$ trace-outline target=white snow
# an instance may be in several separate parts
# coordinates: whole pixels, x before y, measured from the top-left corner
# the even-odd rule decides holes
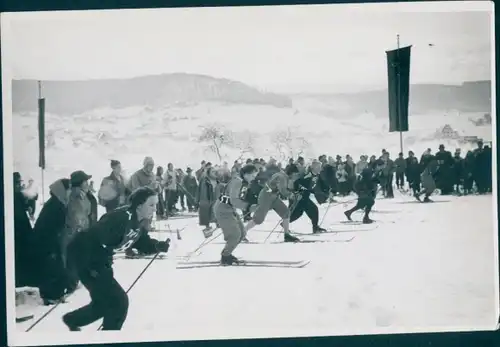
[[[23,333],[34,321],[17,324],[16,344],[59,344],[122,341],[157,341],[256,337],[341,335],[419,331],[493,330],[498,317],[498,284],[496,226],[493,216],[493,196],[434,196],[434,204],[421,204],[396,191],[396,199],[378,199],[371,217],[377,221],[375,229],[355,232],[356,228],[367,227],[332,224],[345,219],[342,212],[353,202],[331,204],[322,226],[354,231],[306,237],[341,241],[356,236],[351,242],[335,242],[300,244],[241,244],[234,254],[244,259],[289,260],[309,259],[312,263],[301,269],[255,268],[215,268],[175,270],[176,259],[195,249],[204,240],[196,218],[174,220],[157,224],[161,230],[186,228],[181,232],[182,240],[177,240],[175,233],[160,232],[152,234],[163,241],[167,236],[173,239],[169,259],[155,260],[129,294],[130,306],[127,320],[121,332],[95,333],[101,322],[86,327],[83,333],[67,333],[60,316],[87,303],[89,299],[86,289],[80,288],[67,303],[59,306],[29,333]],[[117,279],[126,290],[150,260],[116,260],[114,266]],[[277,215],[271,211],[266,222],[249,233],[250,240],[263,240],[278,221]],[[223,246],[221,237],[201,249],[201,254],[192,258],[218,260]],[[305,216],[292,224],[292,229],[301,232],[310,232],[310,223]],[[34,307],[35,320],[47,311],[49,307]],[[320,220],[327,209],[327,204],[320,206]],[[360,220],[362,214],[356,213],[352,218]],[[276,233],[269,241],[281,237]],[[352,202],[352,196],[343,199]]]

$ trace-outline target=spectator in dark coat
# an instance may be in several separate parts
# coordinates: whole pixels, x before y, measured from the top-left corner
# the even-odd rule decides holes
[[[399,153],[398,157],[394,162],[395,166],[396,180],[396,185],[398,189],[403,189],[405,184],[404,177],[406,170],[406,165],[407,165],[406,161],[403,156],[403,153]]]
[[[198,184],[195,177],[192,174],[192,170],[189,166],[186,171],[186,174],[183,179],[183,186],[186,192],[186,197],[188,210],[189,212],[193,212],[198,209],[197,208],[196,198],[198,190]]]
[[[69,179],[59,179],[49,186],[50,197],[43,206],[37,219],[34,228],[34,248],[37,252],[38,275],[38,288],[45,305],[52,304],[62,299],[68,286],[65,269],[62,258],[60,241],[65,227],[67,209],[71,188]]]
[[[464,190],[464,194],[467,195],[472,193],[474,180],[474,165],[475,161],[474,154],[472,151],[468,151],[464,159],[464,186],[463,184]]]
[[[454,190],[457,194],[461,195],[460,187],[462,187],[464,183],[464,160],[461,156],[461,151],[460,149],[456,149],[453,159],[454,160],[453,164],[452,177],[452,181],[454,186]]]
[[[437,186],[441,191],[441,195],[450,195],[453,191],[453,167],[454,161],[452,156],[450,152],[445,150],[445,146],[441,144],[438,151],[435,155],[435,159],[438,165],[436,176]]]
[[[406,174],[407,180],[414,194],[418,194],[420,190],[421,180],[420,173],[421,175],[421,169],[418,160],[414,155],[414,151],[409,151],[409,155],[406,159]]]
[[[210,167],[206,170],[199,183],[199,190],[197,195],[198,199],[197,203],[199,207],[198,213],[199,215],[199,225],[205,227],[203,230],[205,237],[210,237],[213,232],[210,226],[211,223],[215,222],[213,211],[213,204],[216,202],[215,189],[218,183],[216,179],[216,173],[214,169]]]
[[[28,206],[26,197],[22,194],[22,182],[21,175],[16,171],[13,176],[14,188],[14,235],[15,257],[15,279],[16,287],[31,286],[35,284],[35,264],[33,260],[33,230],[28,215]]]

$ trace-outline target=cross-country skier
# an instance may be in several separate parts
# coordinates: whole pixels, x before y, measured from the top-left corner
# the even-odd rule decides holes
[[[351,216],[356,210],[364,209],[365,215],[364,213],[363,222],[365,224],[374,222],[369,218],[369,214],[375,202],[375,198],[376,194],[377,186],[374,179],[372,170],[366,167],[361,173],[354,185],[354,189],[358,196],[357,204],[352,208],[344,212],[345,215],[349,221],[352,221]]]
[[[284,230],[284,242],[296,242],[300,241],[299,239],[290,234],[289,225],[290,213],[289,209],[280,198],[281,197],[287,199],[291,197],[293,193],[289,189],[289,176],[283,172],[277,172],[265,183],[259,194],[257,201],[257,205],[251,221],[247,225],[247,231],[254,227],[256,225],[262,224],[270,210],[274,210],[282,220],[281,225]],[[299,176],[299,171],[296,165],[292,165],[296,170],[290,174],[291,182]]]
[[[216,201],[214,205],[214,212],[216,220],[222,230],[226,244],[221,254],[221,265],[231,265],[236,264],[240,261],[231,254],[245,237],[248,230],[248,226],[252,227],[254,225],[251,221],[245,227],[237,213],[237,209],[245,211],[248,205],[246,201],[246,196],[248,188],[250,182],[253,181],[258,173],[258,170],[255,165],[249,164],[243,167],[240,171],[240,177],[235,177],[230,180],[226,186],[221,189],[221,194]]]
[[[144,232],[148,227],[149,221],[156,212],[156,206],[158,202],[157,191],[143,186],[130,195],[130,206],[124,206],[106,214],[95,224],[85,231],[78,233],[68,246],[68,257],[72,257],[77,269],[79,278],[89,292],[91,299],[91,303],[63,316],[63,321],[71,331],[78,331],[82,327],[92,323],[103,317],[103,330],[120,330],[126,318],[128,310],[128,297],[126,293],[114,277],[112,266],[113,250],[125,250],[133,245],[143,253],[167,252],[169,247],[169,241],[160,241],[152,239]]]
[[[423,189],[414,196],[418,201],[422,201],[420,200],[421,195],[425,195],[423,202],[431,202],[433,201],[429,198],[436,189],[436,184],[434,179],[434,175],[435,175],[438,169],[438,162],[433,158],[431,158],[428,164],[424,170],[421,175],[421,180]]]
[[[327,231],[318,225],[319,221],[319,213],[318,208],[314,202],[310,199],[310,195],[316,191],[316,186],[320,180],[319,173],[321,169],[321,163],[316,161],[311,166],[311,170],[303,176],[293,182],[293,187],[295,194],[292,195],[289,206],[291,211],[290,222],[291,223],[300,218],[304,212],[305,212],[311,221],[313,234]],[[287,174],[290,176],[292,172],[299,171],[300,173],[300,169],[296,164],[288,166]]]

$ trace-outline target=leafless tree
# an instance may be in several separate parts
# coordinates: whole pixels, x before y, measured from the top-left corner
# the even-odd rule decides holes
[[[202,131],[198,139],[199,142],[206,143],[208,144],[208,149],[214,153],[217,157],[220,163],[223,159],[222,151],[224,146],[230,145],[232,141],[230,134],[224,127],[218,124],[211,124],[202,127]]]
[[[249,131],[245,131],[240,133],[231,133],[231,146],[235,149],[239,150],[239,156],[236,160],[241,160],[245,155],[254,153],[255,138],[254,134]]]
[[[276,132],[271,135],[272,137],[271,141],[281,161],[287,158],[295,158],[298,156],[306,154],[309,150],[311,145],[310,144],[305,137],[298,135],[298,129],[293,129],[289,127],[287,129],[281,130]]]

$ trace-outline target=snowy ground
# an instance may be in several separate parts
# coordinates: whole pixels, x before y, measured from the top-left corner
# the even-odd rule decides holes
[[[333,225],[349,232],[309,237],[341,241],[356,236],[351,242],[334,242],[299,244],[242,244],[234,254],[245,259],[309,259],[312,263],[301,269],[253,268],[215,268],[175,270],[175,259],[195,249],[204,240],[196,218],[169,221],[170,229],[185,228],[181,233],[182,240],[166,231],[155,233],[159,239],[172,238],[170,259],[156,260],[130,292],[130,309],[122,332],[134,332],[135,340],[164,340],[248,337],[358,334],[383,332],[493,329],[498,317],[496,239],[492,215],[492,196],[435,196],[435,204],[420,204],[396,191],[396,198],[391,200],[378,199],[372,216],[377,222],[378,228],[367,231],[355,231],[359,226]],[[58,343],[63,336],[74,336],[79,333],[62,334],[66,330],[60,318],[63,314],[88,302],[89,298],[85,289],[79,289],[66,303],[59,306],[29,333],[23,333],[34,321],[17,324],[19,342],[28,339],[37,343]],[[116,260],[114,266],[117,279],[126,290],[150,260]],[[266,222],[248,235],[254,241],[263,240],[279,220],[272,211]],[[207,259],[218,260],[222,246],[217,239],[202,249],[202,253],[192,260]],[[343,219],[342,211],[348,206],[341,204],[331,206],[323,222],[325,228]],[[310,226],[306,216],[291,225],[296,232],[310,232]],[[86,336],[80,342],[92,342],[100,321],[84,329]],[[48,307],[34,307],[35,319],[47,311]],[[324,204],[320,209],[320,219],[326,210]],[[158,228],[169,229],[163,221]],[[65,344],[76,340],[65,337]],[[137,338],[138,331],[148,333]],[[354,219],[360,219],[362,214],[355,214]],[[131,337],[122,334],[124,341]]]

